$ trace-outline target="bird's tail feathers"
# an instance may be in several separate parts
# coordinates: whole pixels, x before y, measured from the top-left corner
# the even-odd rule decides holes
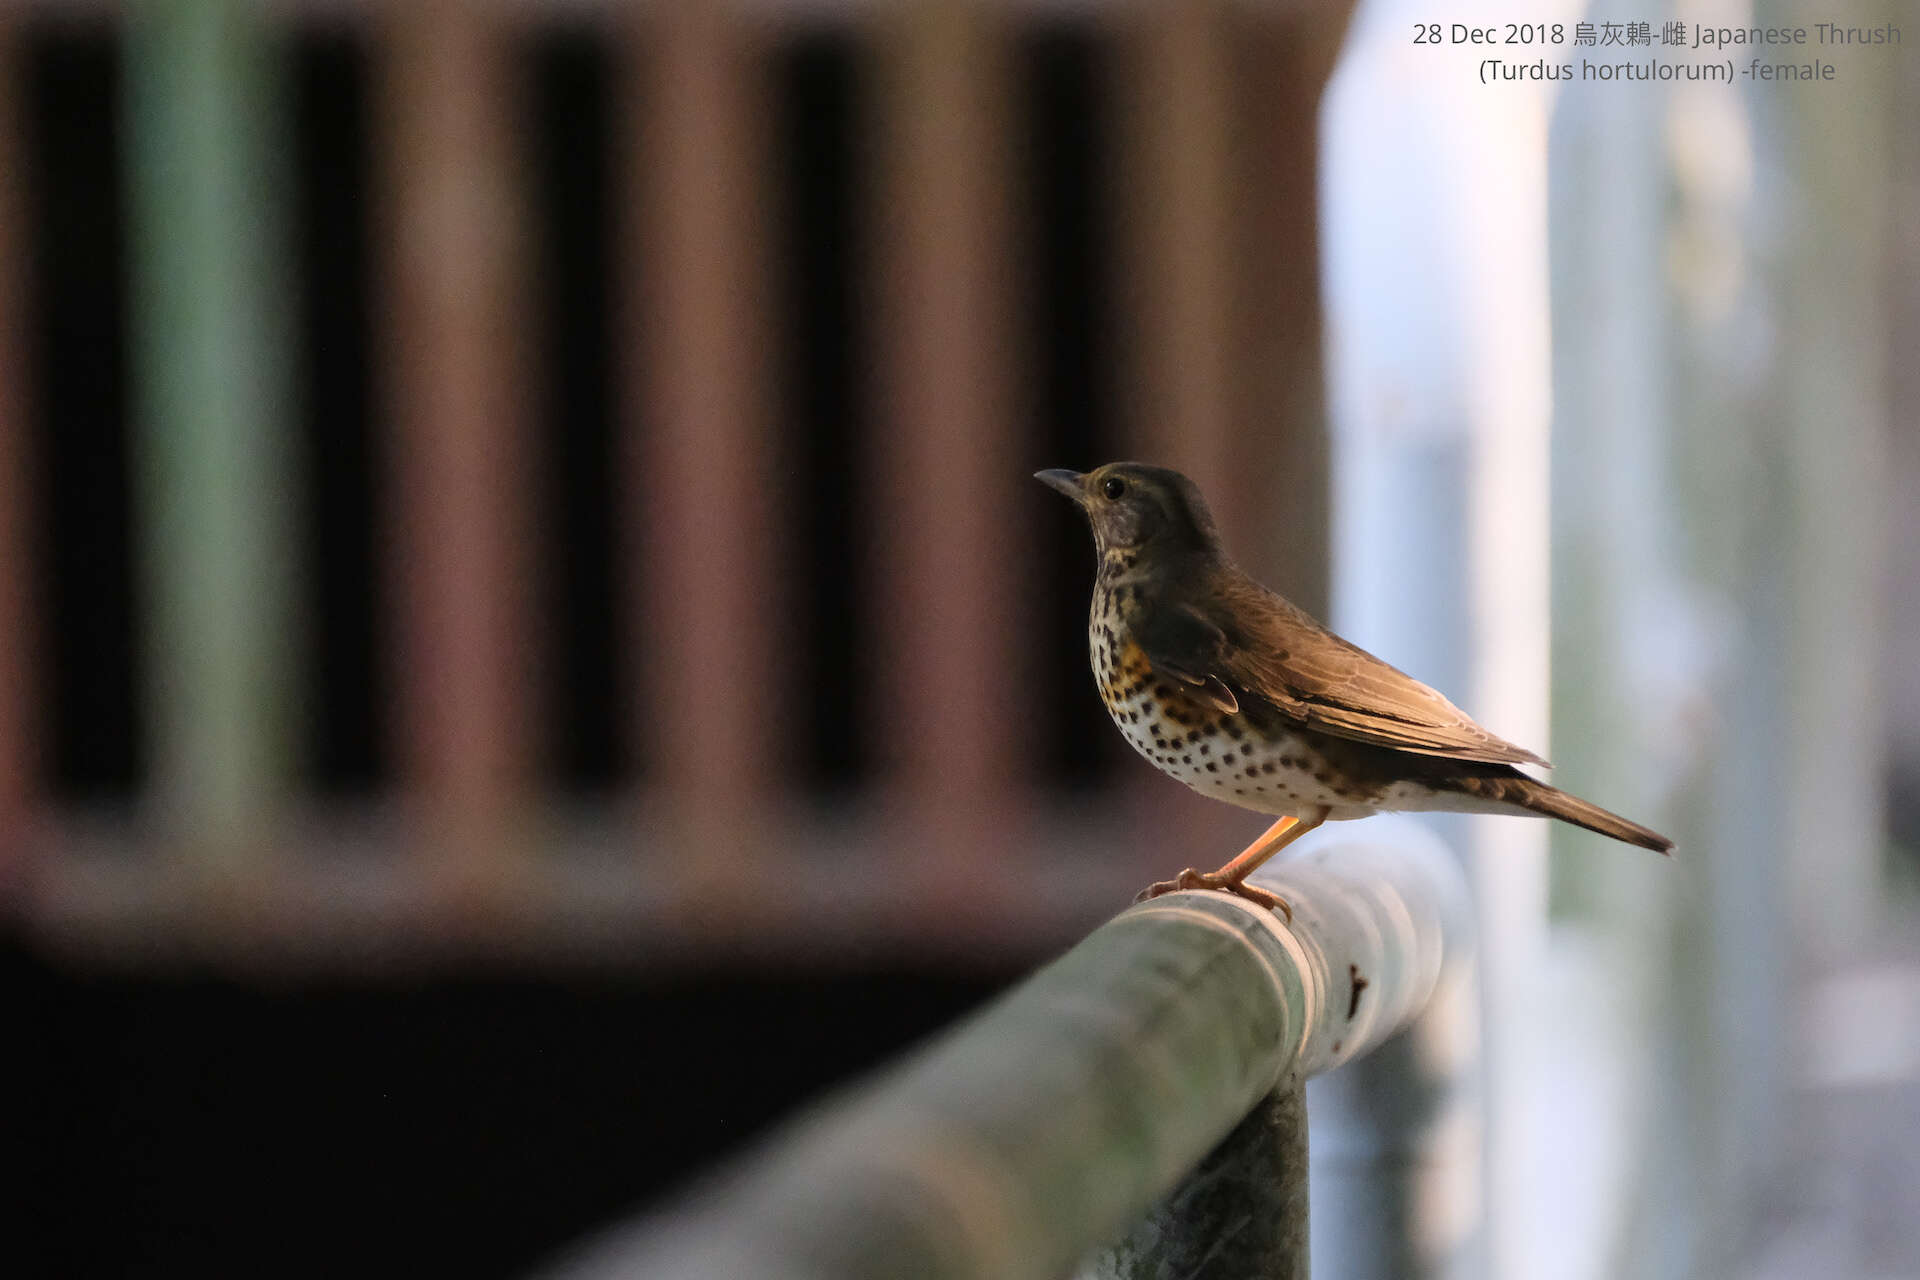
[[[1569,793],[1515,771],[1514,776],[1463,778],[1454,783],[1460,790],[1481,799],[1507,805],[1539,815],[1558,819],[1611,838],[1667,855],[1675,847],[1669,838]]]

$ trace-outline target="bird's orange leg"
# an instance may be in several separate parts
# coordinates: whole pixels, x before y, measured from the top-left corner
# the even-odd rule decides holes
[[[1268,891],[1245,883],[1247,877],[1282,849],[1326,821],[1327,810],[1321,807],[1309,821],[1287,816],[1280,818],[1244,850],[1215,872],[1203,873],[1191,868],[1185,869],[1175,879],[1152,884],[1135,899],[1142,901],[1170,892],[1187,889],[1212,889],[1232,893],[1271,910],[1280,910],[1290,924],[1292,917],[1291,907],[1284,899]]]

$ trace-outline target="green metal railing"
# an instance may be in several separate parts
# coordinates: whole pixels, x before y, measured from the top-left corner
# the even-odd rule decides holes
[[[1382,1114],[1408,1117],[1408,1140],[1340,1145],[1345,1183],[1372,1202],[1379,1246],[1343,1241],[1342,1274],[1439,1275],[1471,1245],[1416,1190],[1435,1176],[1434,1148],[1418,1131],[1471,1113],[1434,1103],[1441,1092],[1469,1096],[1461,1081],[1472,1055],[1422,1051],[1472,1039],[1467,896],[1452,854],[1419,827],[1389,823],[1311,839],[1259,877],[1294,905],[1292,924],[1238,899],[1206,891],[1170,895],[1125,911],[985,1010],[872,1080],[806,1114],[783,1134],[680,1204],[609,1230],[553,1273],[581,1280],[609,1277],[994,1277],[1305,1276],[1308,1229],[1304,1080],[1362,1055],[1402,1031],[1400,1060],[1424,1074],[1414,1106],[1382,1080]],[[1454,1144],[1448,1168],[1462,1204],[1478,1202],[1474,1146]],[[1405,1269],[1408,1259],[1432,1261],[1431,1270]],[[692,1093],[662,1106],[698,1106]],[[1420,1027],[1436,1015],[1454,1025]]]

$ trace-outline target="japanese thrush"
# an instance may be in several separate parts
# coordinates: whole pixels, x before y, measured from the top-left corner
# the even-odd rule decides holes
[[[1142,899],[1178,889],[1216,888],[1292,914],[1278,896],[1246,883],[1247,876],[1281,849],[1321,823],[1390,811],[1432,810],[1553,817],[1633,845],[1668,853],[1671,840],[1521,772],[1515,765],[1547,762],[1485,730],[1436,691],[1334,634],[1296,606],[1254,581],[1226,556],[1210,514],[1194,482],[1171,470],[1122,461],[1085,474],[1048,469],[1035,477],[1077,502],[1090,520],[1099,560],[1087,630],[1093,668],[1105,706],[1128,741],[1163,772],[1210,797],[1279,818],[1263,835],[1214,873],[1188,869],[1141,892]]]

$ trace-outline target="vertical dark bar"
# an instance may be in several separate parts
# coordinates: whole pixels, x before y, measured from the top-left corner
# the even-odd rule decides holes
[[[776,112],[783,199],[777,222],[784,237],[780,272],[784,402],[793,431],[784,447],[798,479],[787,494],[795,537],[788,562],[796,582],[794,623],[802,652],[794,672],[803,699],[796,755],[800,775],[817,788],[842,789],[863,780],[872,761],[867,729],[869,691],[863,678],[874,644],[868,586],[867,518],[859,459],[867,445],[868,394],[864,357],[871,334],[865,322],[860,194],[871,179],[859,145],[865,85],[863,47],[844,29],[808,29],[781,49],[778,65],[780,105]]]
[[[387,673],[378,659],[378,622],[385,593],[375,539],[380,499],[374,450],[376,429],[368,337],[374,320],[371,293],[370,187],[373,175],[369,107],[369,52],[360,29],[329,28],[308,33],[295,45],[291,101],[296,155],[296,235],[300,285],[296,322],[301,332],[298,405],[310,487],[305,560],[311,567],[311,594],[305,614],[311,659],[304,703],[311,734],[307,744],[308,768],[323,791],[366,792],[390,776]]]
[[[618,637],[620,600],[614,560],[616,469],[613,336],[612,65],[607,29],[585,23],[543,27],[528,39],[529,120],[523,165],[530,178],[539,337],[534,408],[544,449],[538,611],[547,629],[547,693],[543,761],[564,788],[601,792],[632,776],[624,715],[634,655],[620,662]]]
[[[138,669],[130,519],[125,194],[120,170],[121,66],[117,42],[111,29],[47,22],[26,28],[25,171],[34,175],[27,201],[29,251],[28,310],[35,339],[28,376],[37,428],[34,444],[43,497],[37,587],[46,617],[43,685],[48,691],[50,783],[56,797],[71,799],[126,798],[145,777],[145,724],[136,707]]]
[[[1032,362],[1037,420],[1022,472],[1057,466],[1085,469],[1117,457],[1112,332],[1111,113],[1101,32],[1094,24],[1057,22],[1032,28],[1022,45],[1025,198],[1028,271],[1021,273],[1029,293],[1019,309]],[[1043,511],[1031,584],[1040,677],[1036,685],[1046,728],[1045,765],[1051,781],[1079,788],[1111,778],[1122,740],[1105,729],[1107,717],[1089,672],[1086,633],[1093,559],[1084,517],[1067,503],[1042,501],[1048,496],[1035,484],[1028,498]]]
[[[0,882],[11,880],[15,860],[25,855],[24,841],[17,837],[35,784],[35,709],[29,694],[36,685],[38,647],[30,579],[35,496],[32,490],[25,388],[28,328],[24,313],[26,280],[24,211],[30,174],[24,164],[21,100],[23,70],[18,19],[8,11],[0,14]]]

